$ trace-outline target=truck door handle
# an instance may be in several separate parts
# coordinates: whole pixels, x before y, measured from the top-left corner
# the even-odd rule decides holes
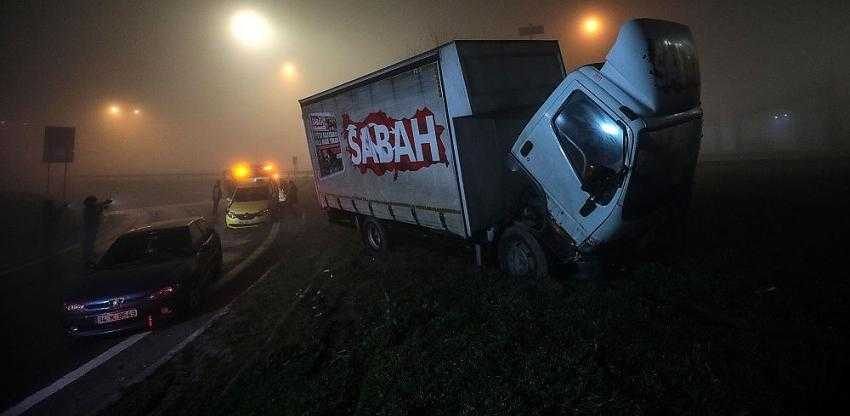
[[[525,157],[530,153],[534,146],[533,142],[529,140],[527,140],[523,145],[520,150],[520,154],[524,157]]]

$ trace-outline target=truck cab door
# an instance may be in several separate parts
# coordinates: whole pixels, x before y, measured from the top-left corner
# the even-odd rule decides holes
[[[581,245],[615,209],[626,171],[627,148],[630,132],[627,124],[615,109],[620,106],[595,83],[581,73],[574,73],[568,76],[537,112],[518,138],[511,150],[512,154],[543,190],[547,198],[547,209],[557,224],[572,237],[577,245]]]

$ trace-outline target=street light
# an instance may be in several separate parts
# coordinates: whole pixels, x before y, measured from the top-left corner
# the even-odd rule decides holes
[[[602,28],[602,24],[598,17],[594,16],[586,16],[581,24],[581,28],[585,35],[590,36],[594,36],[598,34]]]
[[[291,80],[295,78],[297,74],[296,66],[291,62],[285,62],[281,67],[280,73],[282,77],[286,80]]]
[[[113,116],[117,116],[121,115],[122,111],[121,107],[119,105],[113,104],[108,107],[108,113]]]
[[[141,110],[137,108],[133,110],[133,113],[136,117],[137,116],[141,115]]]
[[[230,20],[230,30],[232,35],[239,43],[248,48],[253,49],[260,49],[268,46],[271,40],[272,32],[270,25],[265,17],[252,10],[242,10],[235,13]]]

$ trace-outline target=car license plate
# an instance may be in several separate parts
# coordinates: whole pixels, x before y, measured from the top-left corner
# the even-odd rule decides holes
[[[138,316],[138,310],[134,309],[127,310],[118,312],[108,313],[96,316],[97,324],[105,324],[118,321],[123,320],[134,318]]]

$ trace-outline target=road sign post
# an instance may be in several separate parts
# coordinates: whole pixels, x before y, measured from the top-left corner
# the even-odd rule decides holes
[[[63,186],[62,196],[63,200],[67,200],[67,185],[69,169],[69,163],[73,162],[74,157],[75,137],[75,128],[71,127],[66,127],[46,126],[44,132],[44,141],[43,162],[47,164],[47,195],[50,196],[50,170],[52,163],[64,163]]]

